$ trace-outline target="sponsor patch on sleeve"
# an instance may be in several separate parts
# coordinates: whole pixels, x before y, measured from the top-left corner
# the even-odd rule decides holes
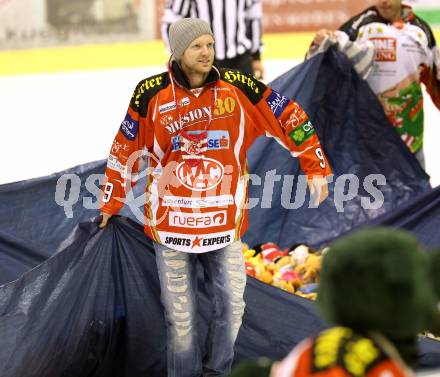
[[[132,119],[128,112],[123,122],[121,123],[120,130],[123,134],[128,140],[133,141],[136,137],[138,132],[139,122]]]
[[[116,171],[122,175],[124,175],[126,168],[125,166],[120,163],[116,156],[114,156],[110,154],[107,161],[107,168]]]
[[[273,113],[276,118],[280,118],[279,117],[287,106],[289,102],[289,98],[286,97],[280,94],[273,90],[271,94],[266,98],[266,101]]]
[[[298,146],[315,134],[315,130],[313,126],[310,121],[307,121],[302,124],[289,133],[289,136],[294,143]]]

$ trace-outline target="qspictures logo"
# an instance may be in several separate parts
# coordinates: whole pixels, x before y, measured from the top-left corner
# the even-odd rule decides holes
[[[213,159],[205,158],[196,166],[170,164],[176,175],[177,183],[191,189],[192,194],[185,196],[175,196],[167,189],[159,193],[163,206],[174,212],[179,212],[173,221],[180,224],[195,225],[202,223],[206,226],[213,225],[224,225],[227,220],[222,212],[226,207],[234,204],[234,197],[229,184],[223,185],[226,178],[231,176],[234,168],[229,165],[225,166]],[[88,209],[98,210],[102,203],[112,198],[114,186],[119,184],[125,193],[123,198],[117,196],[112,199],[116,202],[123,202],[135,218],[141,223],[149,222],[144,213],[145,202],[148,198],[144,190],[137,194],[132,188],[133,170],[134,163],[145,156],[151,161],[158,162],[153,154],[141,151],[135,151],[125,164],[111,158],[110,168],[121,173],[121,177],[106,182],[103,190],[104,174],[91,174],[86,177],[71,173],[62,174],[57,181],[55,193],[55,202],[62,207],[67,218],[73,218],[75,209],[79,204]],[[308,177],[304,175],[279,175],[274,168],[260,176],[256,174],[247,174],[248,186],[260,186],[258,197],[249,197],[240,207],[249,210],[258,206],[266,209],[274,206],[292,210],[303,207],[316,208],[317,204],[313,195],[308,198]],[[338,213],[344,212],[346,203],[350,203],[350,211],[354,205],[375,213],[381,213],[385,200],[384,194],[380,187],[387,186],[386,176],[379,174],[371,174],[360,177],[353,174],[342,174],[327,177],[331,194],[329,198]],[[135,180],[152,177],[162,174],[160,169],[149,166],[136,174]],[[221,183],[219,192],[207,192]],[[213,208],[209,211],[196,211],[202,208]],[[164,236],[176,237],[176,234],[169,233]],[[156,225],[166,218],[155,220]],[[193,209],[195,211],[186,211],[182,208]],[[226,234],[219,234],[214,237],[222,237]],[[235,230],[230,234],[233,240]],[[185,213],[191,213],[188,217]]]

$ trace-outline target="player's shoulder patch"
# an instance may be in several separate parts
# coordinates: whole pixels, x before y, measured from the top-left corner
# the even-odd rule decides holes
[[[220,69],[220,74],[221,80],[233,85],[241,90],[254,105],[258,103],[263,97],[263,94],[266,88],[266,85],[260,82],[253,77],[236,70],[230,69]]]
[[[169,83],[168,72],[164,72],[159,74],[149,77],[140,81],[136,87],[131,99],[130,106],[135,110],[139,112],[141,116],[145,116],[148,108],[148,104],[153,97],[161,90],[165,88]]]

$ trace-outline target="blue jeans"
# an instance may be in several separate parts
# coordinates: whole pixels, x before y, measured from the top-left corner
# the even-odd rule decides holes
[[[243,319],[244,305],[243,295],[246,283],[246,277],[241,242],[237,241],[219,250],[198,254],[187,253],[172,250],[161,244],[154,244],[161,288],[161,300],[164,307],[167,330],[167,355],[168,377],[197,377],[220,376],[229,373],[234,358],[234,344]],[[209,325],[206,354],[202,361],[196,330],[197,317],[196,300],[197,293],[196,258],[200,261],[204,269],[205,281],[209,294],[212,299],[213,314]]]

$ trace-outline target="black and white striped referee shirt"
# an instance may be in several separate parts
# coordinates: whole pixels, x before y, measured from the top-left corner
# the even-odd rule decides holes
[[[170,0],[165,10],[161,26],[162,37],[169,49],[168,31],[172,23],[182,18],[190,17],[203,19],[210,24],[214,35],[216,56],[217,60],[231,59],[250,51],[255,59],[259,59],[262,45],[261,41],[262,31],[262,4],[260,0]]]

